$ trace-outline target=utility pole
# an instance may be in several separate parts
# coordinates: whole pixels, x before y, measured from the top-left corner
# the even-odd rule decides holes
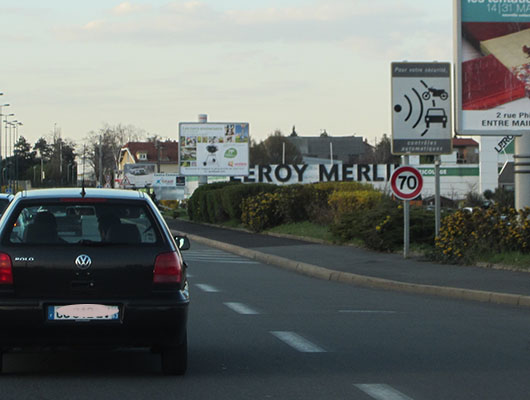
[[[157,173],[160,173],[161,171],[160,161],[161,153],[161,144],[157,137],[156,139],[155,146],[156,147],[157,155]]]
[[[99,142],[99,184],[102,188],[103,176],[103,170],[102,172],[103,165],[103,161],[102,148],[103,150],[102,143],[102,138],[100,134],[99,139],[100,139]]]

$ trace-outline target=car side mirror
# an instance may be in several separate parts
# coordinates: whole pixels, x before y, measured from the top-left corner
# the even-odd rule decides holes
[[[185,236],[175,236],[175,239],[178,246],[179,250],[186,250],[190,249],[191,245],[190,244],[189,238]]]

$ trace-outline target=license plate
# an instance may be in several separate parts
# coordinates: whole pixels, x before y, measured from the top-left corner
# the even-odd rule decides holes
[[[48,320],[59,321],[67,321],[65,320],[78,321],[105,320],[119,320],[119,307],[99,304],[74,304],[72,305],[62,305],[48,306]]]

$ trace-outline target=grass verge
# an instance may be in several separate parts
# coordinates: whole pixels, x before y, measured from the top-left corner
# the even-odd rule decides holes
[[[327,226],[320,225],[305,221],[306,222],[292,223],[280,225],[266,231],[269,232],[282,234],[286,234],[303,237],[307,237],[327,241],[332,243],[336,242],[333,236],[329,231]]]
[[[505,252],[507,253],[493,254],[482,255],[478,261],[483,263],[494,264],[498,264],[517,268],[518,269],[528,271],[530,270],[530,254],[524,254],[517,252]]]
[[[307,221],[303,222],[285,224],[277,226],[266,231],[267,232],[291,235],[301,237],[305,237],[322,240],[331,243],[339,243],[336,237],[329,231],[328,227]],[[484,254],[478,261],[479,263],[496,264],[522,270],[530,271],[530,254],[525,254],[514,252],[496,254]],[[433,248],[425,245],[416,245],[411,242],[411,251],[417,254],[422,254],[426,256]],[[224,222],[220,225],[232,228],[242,228],[240,221],[234,220]],[[357,240],[346,243],[359,247],[365,247],[361,241]],[[183,212],[177,217],[185,220],[189,220],[187,213]],[[172,214],[167,216],[173,218]]]

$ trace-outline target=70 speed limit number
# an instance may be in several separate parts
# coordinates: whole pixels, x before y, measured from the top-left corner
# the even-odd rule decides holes
[[[416,168],[409,166],[401,166],[394,171],[391,178],[391,188],[394,195],[401,200],[411,200],[415,198],[420,194],[423,187],[423,179],[421,173]]]

